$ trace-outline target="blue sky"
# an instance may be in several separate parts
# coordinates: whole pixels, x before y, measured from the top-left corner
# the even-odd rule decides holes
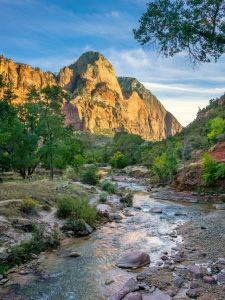
[[[58,72],[61,68],[74,62],[86,51],[97,51],[104,55],[113,65],[117,76],[126,76],[135,77],[146,86],[179,121],[184,127],[195,118],[198,107],[203,107],[208,104],[209,99],[218,97],[225,92],[225,55],[216,63],[205,64],[195,71],[186,65],[184,53],[173,58],[163,59],[156,53],[146,48],[142,48],[133,37],[132,28],[138,28],[138,21],[142,13],[146,11],[146,0],[88,0],[84,1],[76,0],[45,0],[0,0],[0,53],[16,62],[21,62],[29,64],[34,67],[38,67],[45,71]]]

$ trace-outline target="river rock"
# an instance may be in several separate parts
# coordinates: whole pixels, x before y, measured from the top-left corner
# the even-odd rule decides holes
[[[203,279],[204,282],[211,284],[216,284],[217,282],[213,277],[209,276],[204,276]]]
[[[135,293],[130,293],[126,295],[123,299],[124,300],[141,300],[142,298],[142,294],[138,292],[133,292]]]
[[[176,255],[174,259],[175,262],[182,262],[182,260],[181,256],[177,255]]]
[[[188,291],[187,289],[186,295],[191,298],[198,298],[196,297],[200,296],[200,294],[197,290],[193,289],[189,289]]]
[[[128,211],[127,211],[123,213],[124,216],[129,217],[134,216],[134,214],[133,214]]]
[[[136,283],[134,279],[135,278],[130,278],[126,283],[124,286],[124,288],[126,287],[130,289],[131,293],[132,292],[139,290],[139,287]]]
[[[37,259],[38,257],[38,255],[32,253],[31,256],[33,259]]]
[[[0,280],[4,279],[3,278],[3,275],[1,273],[0,275]]]
[[[27,275],[28,273],[28,271],[24,270],[19,271],[19,274],[22,275]]]
[[[112,215],[113,219],[118,219],[116,220],[122,219],[124,218],[120,215],[118,214],[120,213],[115,213],[113,214]]]
[[[168,294],[170,297],[173,297],[177,294],[172,290],[170,290],[169,289]]]
[[[118,267],[129,268],[135,267],[135,268],[146,265],[146,264],[150,263],[150,256],[146,253],[142,252],[138,250],[134,250],[126,254],[121,258],[117,264]]]
[[[181,277],[178,277],[174,278],[174,279],[172,283],[174,286],[181,287],[183,281]]]
[[[213,274],[216,274],[220,272],[220,271],[219,267],[215,264],[211,264],[213,265],[210,265],[211,270]]]
[[[192,266],[189,268],[189,272],[193,275],[194,275],[195,278],[200,278],[204,276],[201,270],[196,266]]]
[[[198,282],[194,282],[194,281],[190,283],[190,287],[191,289],[195,289],[201,286],[200,285]]]
[[[110,300],[120,300],[124,298],[124,296],[128,294],[129,292],[130,294],[130,292],[129,288],[124,288],[114,294],[107,299]]]
[[[198,255],[200,257],[206,257],[208,255],[206,253],[202,252],[197,252],[196,255]]]
[[[141,279],[151,278],[151,274],[148,274],[144,272],[142,272],[137,275],[137,280],[143,280]]]
[[[177,216],[185,215],[183,213],[179,211],[175,211],[174,215]]]
[[[154,207],[150,209],[149,212],[156,213],[162,213],[162,208],[158,207]]]
[[[168,260],[170,259],[166,256],[164,255],[160,258],[163,260]]]
[[[217,275],[217,281],[225,283],[225,273],[221,273]]]
[[[76,252],[72,252],[67,256],[70,257],[77,257],[82,256],[78,253]]]
[[[156,291],[150,294],[147,294],[143,295],[143,300],[169,300],[170,298],[170,296],[162,293],[159,289],[156,289]]]
[[[85,225],[84,223],[86,230],[89,232],[87,233],[92,233],[93,232],[93,228],[90,226],[85,222]]]

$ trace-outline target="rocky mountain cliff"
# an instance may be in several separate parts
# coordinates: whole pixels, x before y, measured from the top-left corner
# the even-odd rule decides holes
[[[7,80],[12,82],[15,92],[19,96],[18,101],[24,101],[28,87],[32,85],[42,88],[49,84],[53,84],[61,86],[69,95],[69,100],[65,101],[62,110],[66,116],[66,124],[73,124],[75,130],[89,130],[93,132],[96,127],[102,129],[108,129],[114,131],[127,131],[130,133],[141,135],[145,140],[160,140],[167,136],[182,130],[181,125],[171,113],[167,112],[159,100],[136,79],[128,77],[116,77],[114,69],[107,59],[99,53],[95,52],[86,52],[75,63],[67,67],[62,68],[57,77],[50,72],[43,73],[40,69],[31,67],[27,65],[15,63],[11,60],[0,56],[0,74],[4,74]]]

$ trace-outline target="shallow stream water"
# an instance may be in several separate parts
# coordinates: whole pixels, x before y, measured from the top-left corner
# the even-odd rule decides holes
[[[155,264],[160,258],[163,252],[168,251],[171,255],[171,248],[182,242],[182,238],[179,236],[174,240],[168,235],[176,226],[208,212],[206,207],[195,204],[188,205],[183,203],[175,203],[167,201],[158,201],[149,197],[143,186],[138,186],[134,185],[130,185],[131,189],[136,190],[134,198],[134,205],[141,207],[141,211],[131,207],[130,212],[135,215],[131,217],[125,217],[120,213],[123,218],[121,223],[112,222],[107,224],[87,237],[83,238],[77,238],[74,243],[63,247],[60,255],[52,253],[42,262],[42,270],[50,275],[50,280],[42,281],[38,278],[35,282],[31,283],[21,290],[17,290],[18,294],[26,296],[27,299],[44,300],[97,300],[106,299],[113,293],[122,287],[128,279],[135,276],[135,272],[140,272],[141,269],[133,271],[128,271],[115,266],[119,259],[127,252],[138,249],[148,253],[151,259],[151,266]],[[162,207],[164,213],[160,214],[148,213],[149,209],[155,206]],[[71,252],[78,252],[83,256],[76,258],[70,258],[66,256]],[[174,212],[178,210],[185,215],[175,216]],[[115,281],[109,285],[104,284],[108,280]]]

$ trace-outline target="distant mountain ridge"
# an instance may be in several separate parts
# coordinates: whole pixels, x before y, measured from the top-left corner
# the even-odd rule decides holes
[[[65,101],[62,110],[66,116],[66,124],[73,124],[75,130],[89,130],[93,132],[95,128],[106,129],[113,131],[127,131],[130,133],[141,135],[145,140],[161,140],[168,135],[174,134],[182,130],[181,125],[171,113],[167,112],[161,102],[135,78],[127,77],[116,77],[114,69],[108,60],[98,52],[86,52],[73,64],[60,70],[57,77],[50,72],[43,73],[40,69],[31,67],[27,65],[14,63],[12,60],[0,57],[0,74],[5,74],[8,81],[12,82],[15,92],[19,96],[18,101],[24,101],[28,87],[32,85],[42,88],[48,84],[61,86],[69,95],[69,101]]]

